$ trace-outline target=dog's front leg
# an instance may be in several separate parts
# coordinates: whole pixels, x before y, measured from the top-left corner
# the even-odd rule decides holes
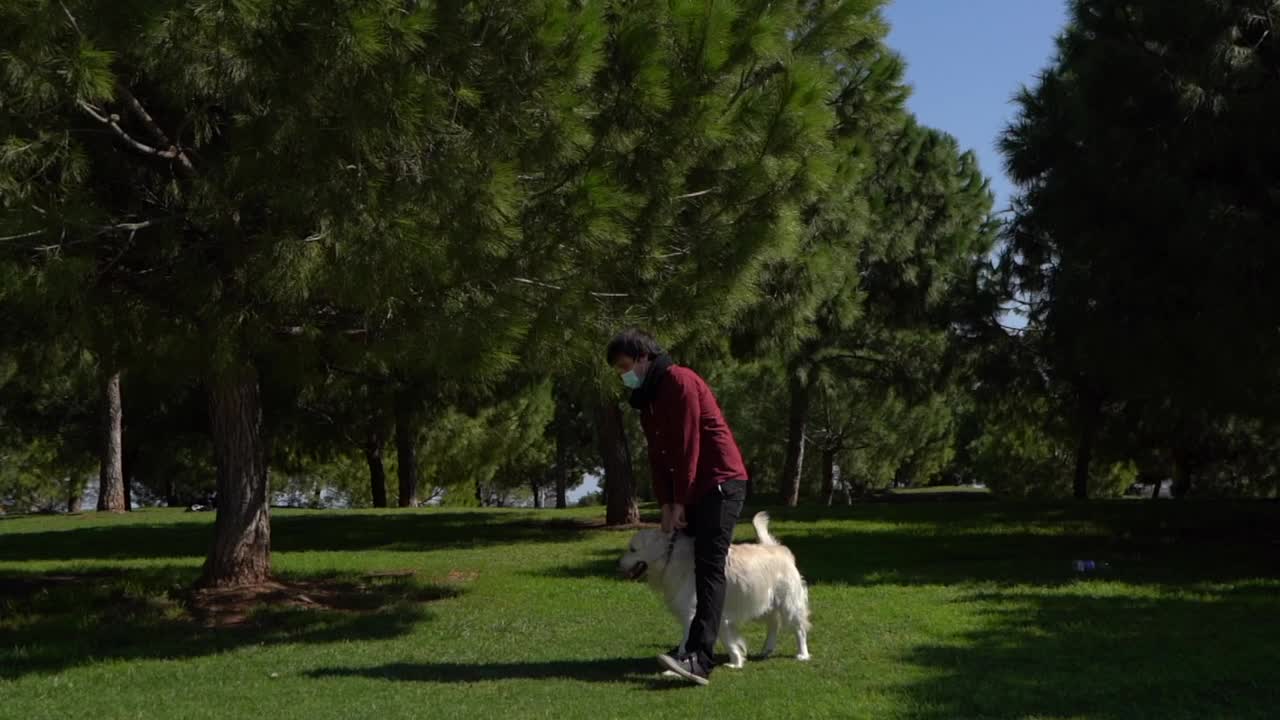
[[[673,608],[674,613],[681,624],[682,639],[676,652],[680,655],[686,654],[690,637],[691,624],[696,611],[696,591],[694,583],[690,581],[682,584],[674,599]]]

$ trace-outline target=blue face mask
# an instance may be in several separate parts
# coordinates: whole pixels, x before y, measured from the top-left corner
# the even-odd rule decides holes
[[[620,377],[625,387],[632,390],[638,389],[642,383],[642,379],[637,375],[633,369],[626,372]]]

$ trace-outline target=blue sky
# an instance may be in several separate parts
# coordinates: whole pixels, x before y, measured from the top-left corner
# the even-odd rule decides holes
[[[1002,161],[994,145],[999,134],[1015,113],[1010,100],[1020,86],[1033,84],[1037,73],[1047,65],[1054,51],[1054,39],[1066,23],[1066,0],[891,0],[883,14],[892,27],[886,42],[903,56],[907,64],[906,80],[914,89],[908,105],[923,124],[945,131],[956,137],[962,147],[976,151],[982,171],[991,179],[998,212],[1008,207],[1012,186],[1004,176]]]

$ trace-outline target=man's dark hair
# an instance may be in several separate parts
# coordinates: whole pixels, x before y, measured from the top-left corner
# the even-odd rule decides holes
[[[613,365],[619,355],[626,355],[638,359],[644,357],[653,358],[666,353],[651,334],[636,328],[632,328],[623,331],[613,338],[607,346],[606,359],[608,364]]]

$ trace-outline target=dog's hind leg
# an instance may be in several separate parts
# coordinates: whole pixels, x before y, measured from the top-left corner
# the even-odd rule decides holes
[[[801,580],[797,577],[790,591],[784,599],[782,605],[783,620],[796,634],[798,646],[798,651],[796,658],[803,661],[811,659],[807,645],[807,634],[810,627],[807,589]]]
[[[796,629],[797,640],[799,650],[796,659],[802,661],[808,661],[811,657],[807,645],[807,629],[803,626],[798,626]]]
[[[771,656],[776,649],[778,633],[781,623],[781,619],[778,612],[774,611],[769,614],[766,619],[767,623],[767,635],[762,654],[763,659]]]
[[[744,666],[746,657],[746,642],[737,627],[731,623],[725,622],[721,628],[722,641],[729,655],[729,662],[725,667],[739,669]]]

